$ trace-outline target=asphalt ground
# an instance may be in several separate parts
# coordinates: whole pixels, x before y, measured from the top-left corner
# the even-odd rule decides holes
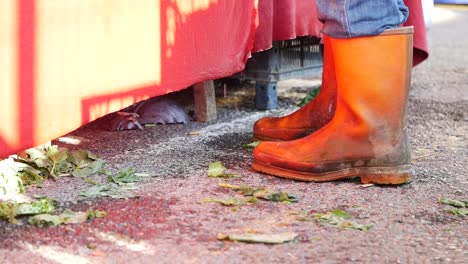
[[[346,263],[350,262],[379,263],[468,263],[467,219],[446,212],[438,200],[443,197],[468,201],[468,36],[466,28],[468,21],[468,8],[443,7],[436,9],[436,17],[428,33],[430,52],[430,59],[414,69],[408,111],[408,126],[413,156],[414,179],[411,183],[396,187],[363,186],[355,179],[324,183],[306,183],[282,179],[257,173],[251,170],[252,151],[241,146],[251,142],[253,123],[262,116],[286,114],[297,109],[294,105],[306,92],[318,86],[314,76],[299,80],[286,81],[280,84],[280,107],[273,111],[257,111],[253,104],[253,91],[249,85],[241,89],[228,89],[228,98],[218,98],[218,118],[217,122],[149,127],[142,131],[113,132],[107,130],[106,118],[90,123],[67,136],[82,140],[79,146],[68,145],[58,141],[53,142],[69,148],[83,148],[100,154],[107,162],[107,168],[114,172],[129,167],[149,175],[136,184],[132,197],[125,199],[99,198],[85,199],[78,194],[91,186],[78,178],[66,177],[27,189],[26,196],[44,195],[56,199],[60,207],[76,210],[85,210],[90,207],[106,211],[108,215],[87,223],[46,228],[0,222],[0,263],[285,263]],[[296,194],[300,202],[289,204],[264,201],[242,206],[236,210],[219,204],[202,202],[207,198],[241,197],[233,191],[219,186],[220,180],[207,177],[208,164],[220,160],[230,172],[239,176],[226,180],[231,184],[244,184],[267,187]],[[373,225],[369,231],[347,230],[313,221],[299,221],[297,215],[306,212],[326,212],[340,207],[353,215],[356,223]],[[238,234],[247,232],[269,234],[293,231],[299,235],[295,241],[277,245],[246,243],[218,240],[217,233]],[[98,181],[106,181],[103,175],[93,177]]]

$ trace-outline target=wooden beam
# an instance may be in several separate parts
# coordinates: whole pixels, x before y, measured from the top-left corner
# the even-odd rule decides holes
[[[216,104],[214,82],[211,80],[202,82],[198,83],[193,86],[195,106],[195,117],[196,121],[201,122],[209,122],[217,119]]]

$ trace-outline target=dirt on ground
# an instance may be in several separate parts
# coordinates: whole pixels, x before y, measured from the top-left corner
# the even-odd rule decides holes
[[[80,148],[99,153],[107,162],[107,168],[113,172],[130,167],[149,175],[136,184],[129,199],[95,198],[84,198],[78,194],[91,186],[79,178],[63,177],[56,181],[48,180],[40,186],[28,188],[26,196],[44,196],[58,200],[60,208],[79,210],[92,208],[106,211],[108,216],[81,224],[44,228],[27,225],[12,225],[5,222],[0,222],[0,263],[271,263],[342,263],[353,262],[378,263],[468,263],[467,219],[446,212],[439,199],[444,197],[462,200],[468,199],[468,142],[467,59],[468,41],[462,42],[467,36],[449,34],[453,39],[444,41],[439,37],[455,26],[466,25],[468,10],[444,8],[459,16],[452,21],[433,24],[429,32],[432,58],[414,70],[412,88],[408,112],[408,126],[413,156],[414,179],[411,183],[398,186],[368,186],[355,179],[323,183],[310,183],[294,181],[261,174],[251,170],[252,150],[242,146],[252,141],[252,127],[255,121],[264,116],[286,114],[296,109],[295,103],[318,84],[313,77],[280,83],[279,109],[270,111],[259,111],[254,108],[252,86],[248,84],[241,89],[228,89],[228,98],[218,97],[218,119],[212,122],[148,127],[143,131],[110,132],[104,119],[89,124],[66,136],[82,140],[79,145],[68,145],[58,140],[52,142],[71,149]],[[203,202],[208,198],[243,197],[232,190],[218,186],[221,181],[235,185],[246,184],[297,194],[299,203],[280,203],[263,200],[234,209],[217,203]],[[339,208],[354,215],[353,222],[372,225],[369,231],[351,230],[320,223],[311,219],[300,219],[300,215],[331,211]],[[293,231],[299,235],[294,241],[275,245],[236,242],[217,239],[219,233],[230,234],[253,233],[273,234]],[[238,176],[223,180],[207,177],[208,165],[220,160],[229,172]],[[451,71],[449,79],[439,68],[452,61],[442,69]],[[444,44],[449,42],[458,44],[448,49]],[[103,181],[106,177],[98,174],[94,179]],[[451,95],[452,91],[460,94],[455,98]]]

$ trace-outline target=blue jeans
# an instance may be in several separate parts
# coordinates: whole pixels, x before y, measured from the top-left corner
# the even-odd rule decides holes
[[[409,15],[409,10],[403,2],[403,0],[317,0],[317,6],[319,18],[324,24],[322,31],[323,33],[335,38],[350,38],[364,36],[371,36],[380,34],[386,29],[397,27],[406,21]]]

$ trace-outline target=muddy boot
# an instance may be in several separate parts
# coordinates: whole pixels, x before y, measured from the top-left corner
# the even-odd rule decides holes
[[[397,29],[390,29],[377,36],[346,39],[336,39],[330,38],[330,42],[336,70],[337,96],[337,105],[335,115],[329,123],[309,136],[297,140],[282,142],[264,142],[255,147],[252,168],[258,171],[282,177],[308,181],[327,181],[360,176],[362,183],[391,184],[401,184],[410,180],[412,175],[410,164],[410,151],[406,128],[406,108],[411,75],[413,27],[406,27]]]
[[[303,107],[291,114],[283,117],[266,117],[257,121],[254,126],[254,139],[262,141],[284,141],[297,139],[308,135],[319,129],[331,120],[336,106],[336,87],[335,72],[332,54],[329,43],[329,39],[326,35],[324,38],[324,63],[322,75],[322,86],[320,92],[316,98]]]

